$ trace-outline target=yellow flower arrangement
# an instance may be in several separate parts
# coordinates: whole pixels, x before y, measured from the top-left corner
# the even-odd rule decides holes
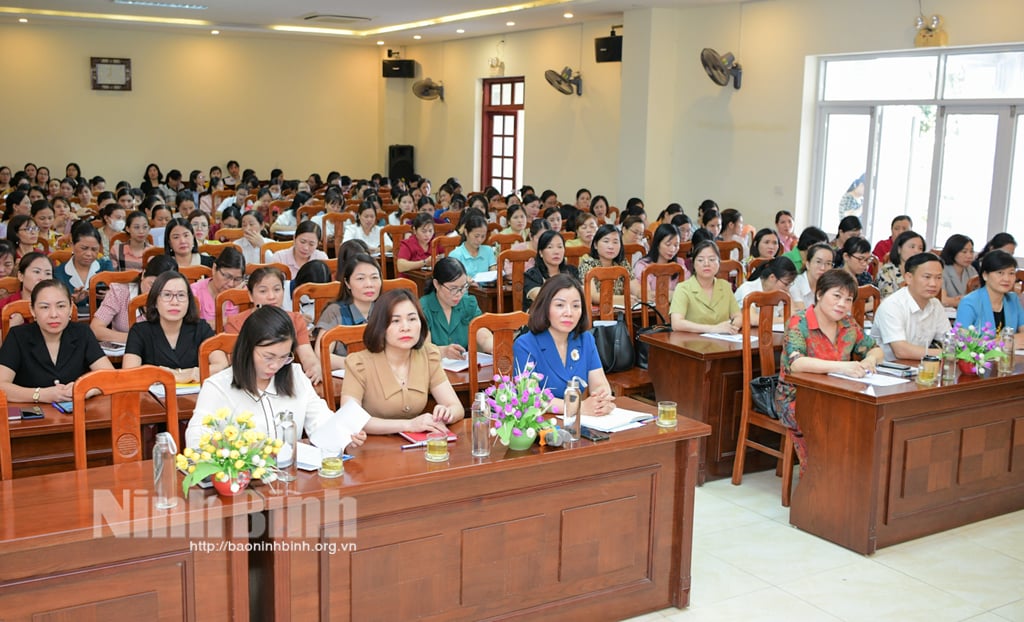
[[[276,456],[283,443],[280,439],[268,439],[266,434],[253,428],[252,413],[246,412],[233,416],[228,408],[222,408],[211,414],[205,415],[202,420],[203,425],[213,430],[200,436],[199,449],[187,448],[175,458],[177,467],[187,472],[183,485],[183,491],[187,495],[187,489],[210,476],[222,482],[233,481],[240,473],[248,471],[253,478],[271,481],[276,478]]]

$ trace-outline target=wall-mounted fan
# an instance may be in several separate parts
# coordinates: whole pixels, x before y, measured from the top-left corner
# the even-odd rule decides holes
[[[444,89],[443,85],[436,83],[431,78],[427,78],[416,82],[412,85],[412,91],[415,96],[424,100],[434,100],[439,98],[444,102]]]
[[[733,80],[735,90],[740,90],[742,75],[742,66],[736,61],[735,57],[731,52],[720,56],[714,49],[705,48],[701,51],[700,60],[705,70],[712,81],[721,86],[727,86],[731,76]]]
[[[553,70],[546,70],[545,75],[547,82],[564,95],[571,95],[575,89],[577,96],[582,96],[582,79],[580,74],[574,74],[571,68],[567,66],[559,73]]]

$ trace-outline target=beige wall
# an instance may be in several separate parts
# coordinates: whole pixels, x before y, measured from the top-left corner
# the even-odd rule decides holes
[[[194,32],[14,24],[0,26],[0,58],[5,59],[4,130],[0,139],[0,161],[18,170],[27,161],[48,165],[56,175],[69,160],[78,161],[86,175],[102,174],[109,180],[127,179],[139,184],[146,162],[157,161],[165,172],[171,168],[204,170],[233,158],[265,177],[273,167],[280,166],[291,176],[305,178],[310,171],[347,170],[366,172],[383,168],[385,159],[378,130],[380,66],[377,49],[343,44],[334,40],[199,34]],[[90,90],[89,56],[131,57],[134,89],[127,93]]]

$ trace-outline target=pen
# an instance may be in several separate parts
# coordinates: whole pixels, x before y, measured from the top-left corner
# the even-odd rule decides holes
[[[426,445],[426,441],[420,441],[401,446],[401,449],[404,450],[414,448],[422,447]]]

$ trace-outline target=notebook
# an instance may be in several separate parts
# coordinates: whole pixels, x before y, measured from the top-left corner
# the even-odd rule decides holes
[[[398,434],[410,442],[415,443],[425,443],[429,432],[401,432]],[[452,442],[457,440],[457,436],[454,432],[448,431],[448,441]]]
[[[581,415],[581,424],[585,427],[604,432],[614,432],[633,428],[655,419],[655,415],[647,413],[619,408],[615,408],[612,412],[604,416]]]
[[[180,383],[176,385],[176,395],[179,396],[199,394],[202,385],[198,383],[188,383],[184,384]],[[158,398],[166,397],[166,393],[163,384],[155,383],[148,389],[151,394]]]

